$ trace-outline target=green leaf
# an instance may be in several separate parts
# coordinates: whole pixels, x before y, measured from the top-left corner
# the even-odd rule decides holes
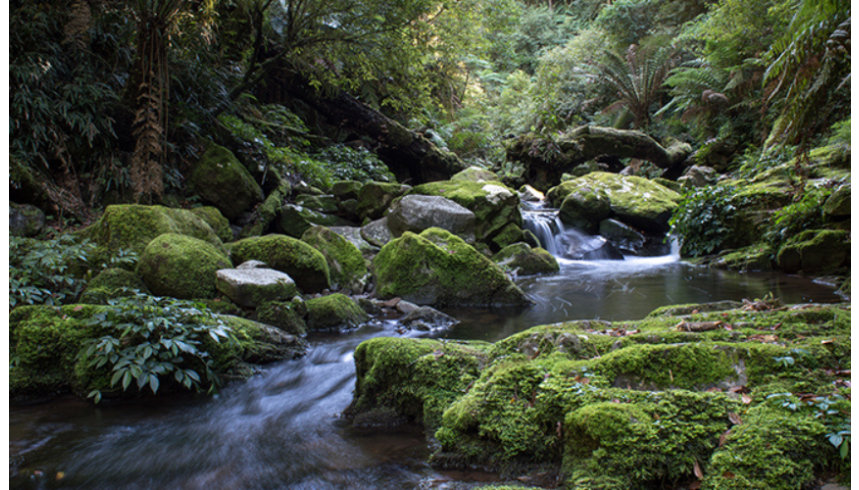
[[[159,382],[158,377],[153,374],[149,374],[149,384],[151,391],[152,389],[153,394],[156,394],[159,387]]]
[[[132,376],[130,371],[125,371],[122,378],[122,386],[124,392],[130,384],[132,380]]]

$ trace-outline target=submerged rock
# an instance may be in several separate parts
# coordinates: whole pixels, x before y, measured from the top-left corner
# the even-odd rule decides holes
[[[530,303],[524,294],[504,273],[499,267],[461,239],[445,230],[430,227],[419,235],[409,232],[385,245],[373,261],[378,296],[382,298],[399,297],[421,305],[471,305],[475,306],[504,305],[522,305]]]
[[[414,330],[427,331],[433,330],[446,329],[460,322],[455,318],[431,307],[425,306],[421,306],[409,311],[399,322],[403,327]]]

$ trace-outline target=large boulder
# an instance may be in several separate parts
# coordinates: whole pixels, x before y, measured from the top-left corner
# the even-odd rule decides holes
[[[185,235],[205,241],[221,249],[222,242],[209,224],[192,211],[155,205],[151,206],[134,204],[108,206],[99,220],[83,231],[83,235],[91,239],[111,253],[123,249],[140,254],[151,240],[164,233],[172,233]]]
[[[361,252],[357,247],[344,237],[325,227],[317,226],[309,228],[300,239],[317,250],[325,257],[329,269],[332,288],[346,290],[356,293],[362,293],[367,283],[368,273],[365,261]]]
[[[310,330],[324,330],[333,328],[354,327],[368,320],[368,315],[349,297],[339,293],[306,300],[307,316],[307,325]]]
[[[198,216],[210,226],[220,240],[225,243],[233,240],[233,232],[227,219],[215,206],[203,206],[202,207],[192,208],[191,212]]]
[[[374,247],[381,247],[391,241],[394,237],[387,224],[387,217],[384,217],[377,220],[369,222],[360,229],[360,233],[361,237]]]
[[[548,191],[547,198],[556,206],[560,206],[568,196],[577,192],[592,193],[600,193],[606,196],[609,202],[610,215],[623,222],[653,234],[665,233],[668,229],[668,220],[681,199],[681,195],[663,186],[644,178],[603,172],[594,172],[584,176],[564,182]]]
[[[610,201],[607,195],[602,190],[581,187],[574,190],[563,199],[559,211],[559,217],[564,224],[592,233],[594,233],[600,222],[611,214]]]
[[[188,182],[202,199],[218,208],[228,219],[234,220],[264,199],[263,191],[248,171],[227,148],[211,143],[190,173]]]
[[[790,273],[801,271],[812,274],[836,272],[847,265],[850,255],[850,247],[849,232],[842,230],[806,230],[788,240],[779,250],[776,258],[779,268]]]
[[[417,186],[411,190],[409,194],[420,195],[441,196],[451,200],[472,211],[475,216],[475,239],[479,242],[483,242],[491,245],[492,239],[504,229],[509,223],[521,228],[522,224],[522,219],[519,207],[519,198],[516,192],[499,182],[452,181],[452,180],[427,183]]]
[[[474,233],[475,215],[466,208],[449,199],[440,196],[408,195],[403,197],[392,205],[387,216],[387,224],[394,236],[400,236],[406,231],[418,233],[428,228],[435,227],[444,229],[470,242],[474,240]]]
[[[528,244],[520,242],[506,246],[492,257],[492,260],[501,266],[515,272],[517,275],[528,275],[544,273],[551,273],[559,271],[559,265],[556,259],[548,252],[541,248],[536,248],[532,249]]]
[[[524,294],[504,273],[499,267],[460,238],[445,230],[437,228],[431,228],[418,235],[408,232],[384,246],[373,261],[378,296],[384,298],[399,297],[420,305],[472,305],[477,306],[500,305],[522,305],[530,303]]]
[[[330,287],[330,272],[324,256],[318,251],[306,243],[285,235],[272,234],[259,237],[252,237],[240,240],[231,244],[230,251],[231,256],[235,262],[240,263],[249,260],[260,260],[272,268],[286,273],[293,279],[300,290],[307,293],[318,292]]]
[[[494,173],[481,167],[475,166],[471,166],[457,173],[450,177],[450,180],[455,181],[489,182],[494,181],[499,181],[498,176]]]
[[[207,242],[187,236],[173,233],[167,233],[158,236],[147,245],[139,260],[138,272],[149,289],[156,295],[187,299],[198,298],[212,298],[216,295],[215,274],[217,270],[232,267],[231,262],[223,252]]]
[[[216,272],[216,285],[217,289],[235,303],[245,307],[255,308],[269,301],[287,300],[299,294],[295,283],[289,275],[274,269],[264,268],[237,268],[235,269],[221,269]]]
[[[847,218],[851,215],[851,187],[850,183],[845,183],[837,188],[826,200],[823,205],[823,211],[825,216],[831,220],[835,220]]]
[[[359,250],[364,257],[372,257],[377,253],[380,247],[372,244],[362,236],[362,227],[336,226],[338,227],[329,227],[330,230],[338,234],[347,240]]]
[[[280,230],[287,235],[297,238],[301,237],[304,232],[313,226],[341,226],[349,223],[336,216],[320,212],[295,204],[287,203],[280,208],[278,219],[278,225]]]

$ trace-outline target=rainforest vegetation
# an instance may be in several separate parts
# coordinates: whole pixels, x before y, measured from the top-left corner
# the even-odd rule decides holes
[[[456,321],[435,308],[525,306],[533,302],[516,283],[517,275],[558,273],[559,263],[523,221],[519,204],[545,199],[564,224],[608,238],[614,255],[657,255],[671,234],[679,239],[682,258],[703,266],[741,271],[774,271],[817,278],[850,298],[850,1],[841,0],[11,0],[9,9],[10,391],[15,400],[38,401],[66,392],[96,402],[187,391],[214,393],[228,381],[250,378],[259,364],[304,356],[308,333],[353,327],[407,302],[421,311],[400,306],[403,326]],[[849,480],[849,303],[806,310],[769,297],[713,309],[664,310],[632,324],[541,326],[493,344],[388,338],[366,341],[355,351],[356,397],[345,414],[357,424],[377,416],[421,424],[436,450],[432,464],[452,468],[481,467],[507,476],[548,466],[551,484],[573,488],[671,488],[688,484],[717,488],[798,488]]]

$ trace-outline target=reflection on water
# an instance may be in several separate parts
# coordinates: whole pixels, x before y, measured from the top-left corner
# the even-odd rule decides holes
[[[352,352],[359,342],[378,335],[395,335],[396,324],[389,322],[370,325],[348,335],[315,339],[307,358],[272,365],[248,382],[231,385],[213,400],[177,399],[167,403],[126,403],[94,407],[73,398],[30,407],[12,407],[10,417],[11,486],[27,488],[402,488],[454,488],[464,479],[479,484],[487,475],[435,472],[424,463],[429,452],[423,434],[413,429],[400,432],[357,432],[344,425],[338,415],[350,404],[355,377]],[[464,321],[444,336],[496,340],[534,325],[577,319],[629,320],[642,317],[660,305],[761,297],[770,292],[787,302],[838,301],[831,289],[800,279],[777,274],[738,274],[695,267],[677,261],[675,255],[614,261],[563,261],[560,274],[521,279],[520,284],[537,304],[523,310],[489,311],[447,310]]]

